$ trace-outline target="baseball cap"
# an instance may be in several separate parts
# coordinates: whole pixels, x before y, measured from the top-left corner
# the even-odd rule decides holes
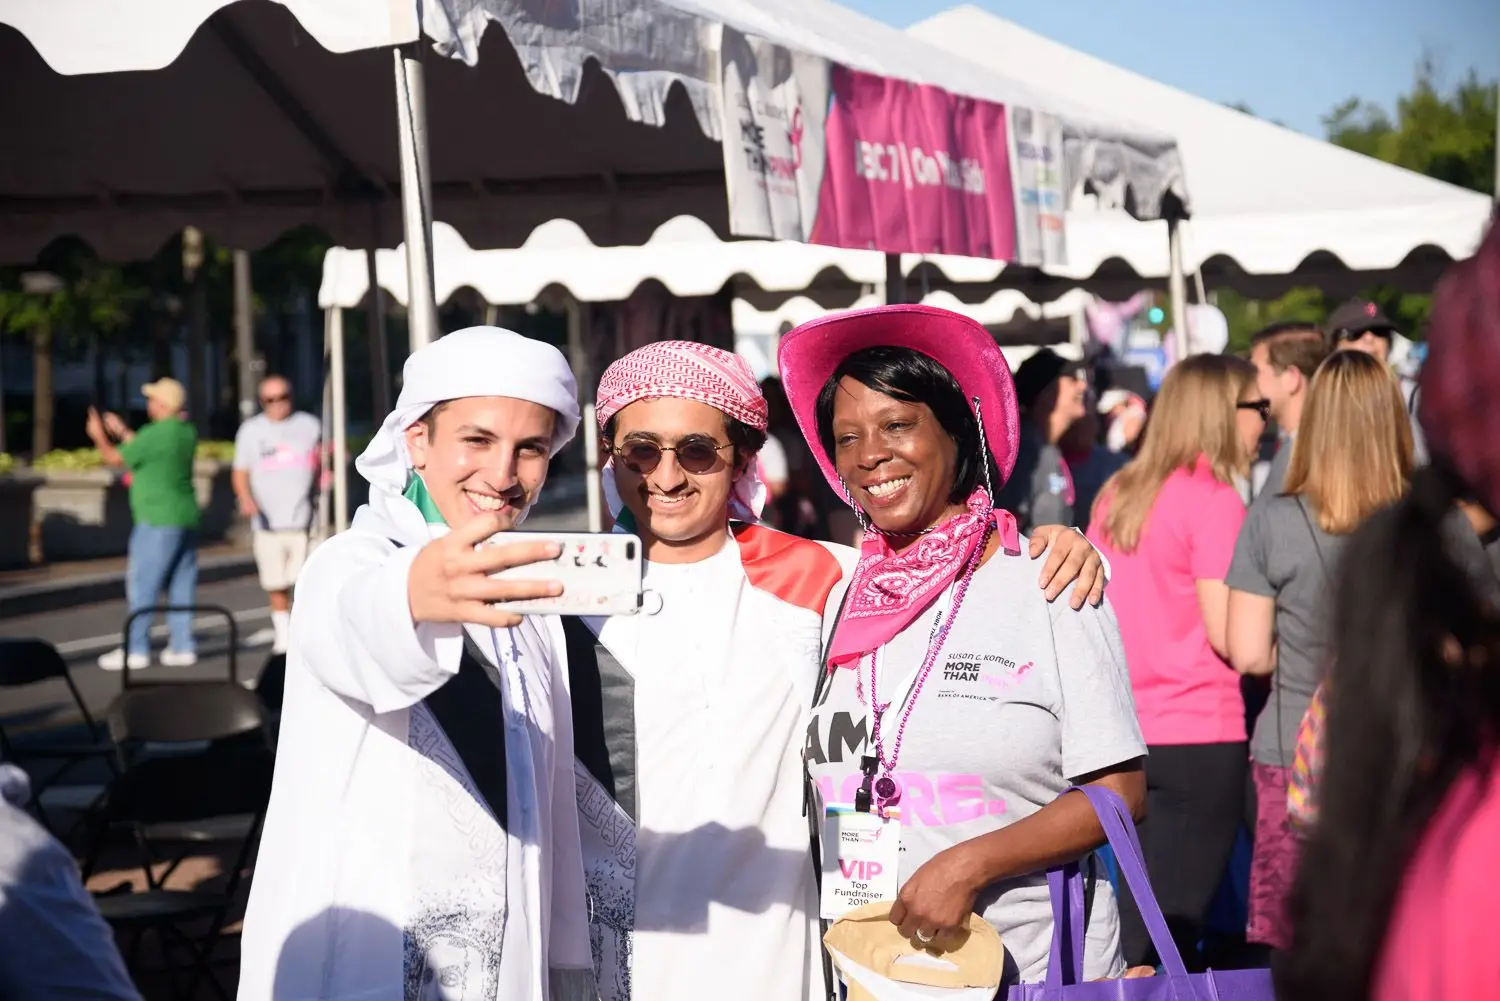
[[[1066,359],[1049,348],[1041,348],[1026,359],[1015,371],[1014,380],[1018,404],[1023,409],[1031,407],[1051,384],[1064,376],[1087,380],[1087,367],[1083,362]]]
[[[174,411],[182,410],[185,400],[185,390],[181,383],[171,378],[162,378],[142,386],[141,391],[146,398],[154,400]]]
[[[1367,332],[1393,334],[1399,331],[1397,327],[1374,302],[1360,298],[1354,298],[1337,307],[1330,315],[1324,329],[1325,336],[1331,345],[1346,337],[1355,338]]]

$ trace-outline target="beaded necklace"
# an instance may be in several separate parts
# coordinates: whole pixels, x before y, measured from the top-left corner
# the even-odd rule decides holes
[[[884,716],[894,702],[894,697],[881,705],[878,696],[878,675],[879,647],[870,656],[869,704],[872,710],[873,721],[870,739],[881,774],[872,787],[880,812],[900,802],[900,790],[892,776],[898,762],[906,728],[926,680],[935,664],[960,609],[970,583],[983,557],[994,524],[990,524],[958,580],[951,608],[936,629],[936,635],[929,637],[928,648],[903,709],[891,753],[887,758],[882,741],[882,724]]]

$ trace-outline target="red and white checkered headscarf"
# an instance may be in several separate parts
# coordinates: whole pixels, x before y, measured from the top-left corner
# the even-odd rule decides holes
[[[596,395],[596,417],[601,433],[613,416],[630,404],[644,399],[675,398],[704,403],[757,430],[767,430],[768,404],[748,363],[738,355],[699,342],[663,341],[644,346],[619,359],[605,371]],[[757,460],[749,463],[734,485],[730,501],[730,518],[751,523],[759,520],[768,496]],[[605,495],[612,517],[618,518],[623,505],[614,480],[614,460],[610,457],[601,472]]]
[[[624,356],[606,370],[598,388],[596,406],[600,430],[625,406],[642,399],[677,398],[704,403],[757,430],[766,430],[768,415],[767,404],[749,364],[738,355],[704,344],[685,341],[663,341],[649,344]]]

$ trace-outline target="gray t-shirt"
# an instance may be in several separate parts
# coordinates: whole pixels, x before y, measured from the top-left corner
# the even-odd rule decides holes
[[[1021,531],[1028,532],[1039,525],[1057,524],[1066,526],[1074,523],[1074,489],[1072,480],[1059,448],[1045,441],[1039,429],[1029,420],[1022,421],[1015,467],[1010,477],[1000,490],[997,506],[1014,514]]]
[[[1036,586],[1034,562],[1001,553],[980,568],[911,713],[893,776],[902,788],[901,883],[940,851],[1026,818],[1052,802],[1078,777],[1144,756],[1146,749],[1138,724],[1117,623],[1110,605],[1073,612],[1064,596],[1050,605]],[[869,712],[856,690],[856,672],[869,687],[869,658],[860,667],[835,670],[809,725],[806,750],[809,769],[824,802],[851,803],[861,780],[860,758],[871,753]],[[991,885],[980,896],[975,907],[1000,933],[1006,946],[1005,984],[1043,978],[1052,934],[1050,901],[1044,871]],[[949,602],[942,598],[907,628],[881,655],[880,701],[895,699],[883,723],[882,748],[891,755],[905,695],[925,654],[936,616]],[[1085,952],[1088,977],[1118,975],[1123,969],[1116,904],[1106,879],[1097,881]]]
[[[236,435],[234,469],[249,471],[251,493],[261,511],[254,528],[275,531],[304,531],[310,526],[313,512],[312,499],[320,469],[319,450],[321,422],[309,414],[298,412],[281,421],[273,421],[264,414],[259,414],[244,422]]]
[[[1251,741],[1251,757],[1259,763],[1290,768],[1294,758],[1297,730],[1317,686],[1325,674],[1329,655],[1328,635],[1334,577],[1347,537],[1330,535],[1318,527],[1316,512],[1297,497],[1269,496],[1251,507],[1242,526],[1225,583],[1232,589],[1275,599],[1277,658],[1270,697],[1255,726]]]
[[[1292,435],[1282,435],[1278,441],[1278,447],[1271,460],[1264,481],[1252,499],[1252,505],[1262,504],[1266,501],[1281,494],[1285,481],[1289,465],[1293,442]]]

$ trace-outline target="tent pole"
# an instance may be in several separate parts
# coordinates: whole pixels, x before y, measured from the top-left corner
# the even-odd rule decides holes
[[[1176,359],[1182,362],[1188,355],[1187,307],[1186,285],[1182,255],[1182,232],[1179,218],[1168,217],[1170,257],[1169,291],[1171,300],[1173,327],[1176,344]]]
[[[580,402],[583,410],[583,423],[588,531],[597,533],[606,531],[600,467],[599,441],[595,423],[596,380],[590,366],[587,340],[588,306],[567,293],[564,300],[567,322],[569,362],[578,382]]]
[[[329,310],[325,310],[322,383],[321,425],[318,524],[320,541],[331,536],[332,520],[332,484],[331,449],[333,442],[332,423],[331,319]]]
[[[427,124],[423,68],[416,46],[393,49],[401,162],[401,190],[408,279],[408,316],[410,345],[412,352],[436,339],[438,332],[431,247],[432,214],[429,163],[429,133]]]
[[[902,256],[898,254],[885,254],[885,303],[890,304],[901,304],[905,302],[905,277],[902,271]]]
[[[389,353],[384,314],[384,293],[378,282],[376,251],[373,246],[365,252],[368,287],[366,309],[369,355],[371,364],[373,413],[382,417],[391,411]]]
[[[236,249],[233,253],[233,280],[235,351],[238,361],[239,413],[242,421],[250,419],[256,413],[257,368],[254,350],[250,256],[248,251]]]
[[[330,347],[331,393],[333,432],[334,526],[336,532],[344,532],[348,527],[347,441],[346,428],[345,361],[342,308],[334,305],[328,312]]]

